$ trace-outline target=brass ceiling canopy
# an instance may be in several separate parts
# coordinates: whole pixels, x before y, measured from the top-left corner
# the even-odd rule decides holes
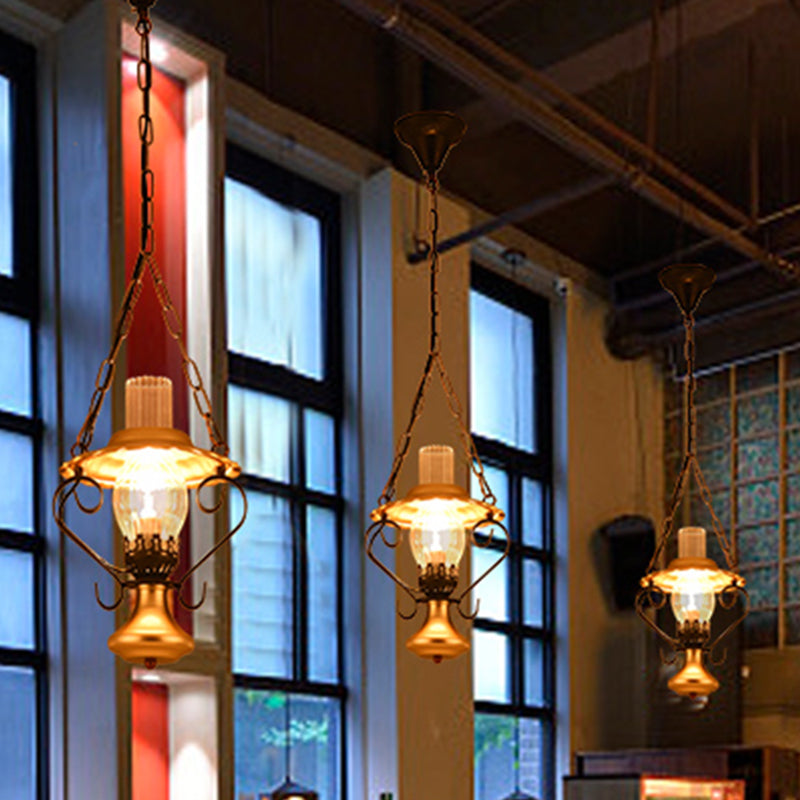
[[[422,111],[405,115],[395,122],[395,132],[398,139],[413,152],[423,172],[429,177],[436,177],[441,169],[451,149],[460,142],[466,131],[466,123],[459,117],[451,112],[443,111]]]
[[[693,316],[697,309],[702,298],[716,280],[716,275],[713,269],[705,265],[699,264],[676,264],[664,268],[659,273],[659,281],[662,287],[672,295],[684,315]]]

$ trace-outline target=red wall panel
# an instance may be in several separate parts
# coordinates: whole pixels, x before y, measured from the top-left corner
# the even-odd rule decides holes
[[[169,695],[167,686],[159,684],[149,684],[133,682],[132,687],[132,800],[169,800]]]

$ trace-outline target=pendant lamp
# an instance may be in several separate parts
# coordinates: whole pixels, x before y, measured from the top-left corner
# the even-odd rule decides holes
[[[413,152],[422,171],[430,197],[429,308],[429,348],[406,428],[399,440],[390,474],[377,505],[371,513],[372,523],[364,534],[367,556],[412,599],[414,606],[410,614],[398,613],[405,619],[414,618],[420,605],[425,606],[427,615],[424,626],[405,643],[414,654],[438,663],[445,659],[457,657],[469,649],[469,643],[453,626],[450,615],[453,607],[467,620],[476,616],[462,609],[463,600],[508,554],[509,536],[502,523],[504,517],[489,486],[475,445],[465,421],[460,402],[454,390],[441,354],[438,233],[438,175],[450,151],[462,139],[466,126],[461,119],[449,112],[430,111],[406,115],[396,122],[395,131],[400,141]],[[418,483],[401,499],[396,498],[396,483],[408,455],[415,426],[423,411],[425,397],[433,377],[438,379],[455,425],[465,458],[480,487],[481,497],[474,499],[454,480],[455,454],[453,448],[438,444],[426,445],[419,450]],[[461,592],[457,592],[461,560],[468,545],[487,547],[496,526],[505,533],[505,549],[488,569]],[[379,559],[374,550],[378,539],[388,548],[395,550],[406,537],[417,567],[417,587],[410,585]],[[486,530],[486,539],[475,536]]]
[[[719,688],[719,681],[707,670],[706,659],[721,663],[713,658],[716,647],[746,616],[750,604],[744,580],[736,571],[737,563],[734,549],[711,505],[711,495],[698,461],[697,451],[695,393],[695,313],[703,296],[715,281],[715,272],[707,266],[678,264],[663,269],[659,275],[660,283],[674,298],[681,312],[685,331],[684,351],[687,371],[686,382],[686,450],[657,545],[646,574],[642,579],[636,602],[637,612],[674,652],[666,661],[672,664],[676,658],[682,659],[681,668],[667,683],[676,694],[693,698],[709,695]],[[677,555],[662,569],[657,568],[673,532],[675,518],[689,482],[694,478],[700,498],[709,513],[713,533],[725,559],[725,566],[721,568],[706,554],[706,529],[695,525],[683,527],[677,533]],[[740,597],[742,601],[742,611],[717,637],[712,639],[711,620],[716,606],[732,610]],[[675,618],[675,635],[661,629],[653,613],[666,607],[668,602]]]
[[[181,594],[189,578],[225,544],[244,523],[248,503],[237,479],[241,467],[228,457],[228,447],[218,427],[197,364],[186,352],[182,327],[154,257],[154,176],[148,161],[154,133],[150,114],[152,78],[150,53],[151,9],[155,0],[137,0],[131,4],[137,15],[136,31],[141,44],[136,76],[142,97],[142,112],[139,119],[141,181],[140,251],[122,301],[109,352],[99,369],[86,418],[71,451],[71,458],[60,466],[61,481],[53,497],[53,511],[58,528],[113,578],[118,590],[112,603],[103,603],[95,583],[97,602],[109,611],[118,608],[128,594],[134,605],[130,619],[108,639],[109,648],[126,661],[151,667],[176,661],[193,650],[193,639],[176,623],[171,610],[175,598],[187,609],[197,609],[205,600],[205,584],[200,601],[192,606]],[[172,425],[172,383],[167,377],[145,375],[128,379],[125,389],[125,428],[114,433],[105,447],[92,449],[94,429],[106,396],[112,384],[122,346],[129,332],[137,302],[149,274],[166,329],[180,351],[183,372],[196,406],[205,422],[212,448],[195,447],[187,434]],[[196,504],[202,512],[213,514],[220,510],[224,497],[222,486],[240,492],[243,510],[241,518],[212,548],[178,578],[173,576],[179,562],[179,538],[189,510],[189,490],[194,490]],[[92,514],[101,509],[105,489],[111,490],[114,515],[123,537],[124,563],[119,567],[100,556],[68,526],[65,515],[68,502],[73,501],[81,512]],[[212,502],[203,499],[202,492],[212,494]],[[95,495],[87,500],[84,494],[88,491]]]
[[[302,786],[291,779],[291,750],[292,746],[291,737],[291,700],[288,692],[285,696],[285,706],[284,729],[286,746],[285,751],[285,770],[286,776],[284,781],[267,795],[263,800],[320,800],[317,792]]]

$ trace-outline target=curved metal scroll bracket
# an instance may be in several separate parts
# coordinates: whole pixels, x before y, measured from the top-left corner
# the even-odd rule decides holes
[[[68,501],[72,498],[83,513],[90,514],[96,514],[103,506],[103,489],[96,480],[80,474],[78,474],[61,482],[54,492],[52,503],[53,516],[60,531],[72,541],[120,584],[124,586],[126,570],[111,563],[101,556],[85,542],[65,523],[65,508]],[[92,505],[87,504],[80,499],[78,489],[83,484],[91,487],[98,492],[97,502]],[[101,605],[105,606],[97,597]]]
[[[404,620],[410,620],[414,618],[417,614],[421,600],[416,600],[410,612],[406,613],[402,611],[401,606],[400,597],[398,597],[396,601],[396,612],[398,616]]]
[[[493,530],[495,526],[501,529],[505,535],[505,547],[497,559],[456,598],[452,600],[463,619],[472,620],[477,616],[480,606],[479,600],[476,604],[475,610],[471,612],[465,612],[462,606],[463,600],[495,569],[506,559],[510,550],[510,538],[508,530],[501,522],[491,518],[478,522],[471,530],[470,534],[472,546],[483,549],[489,546],[493,537]],[[475,536],[476,531],[487,526],[491,526],[491,531],[484,543],[480,543]]]
[[[107,611],[114,611],[120,606],[125,596],[126,585],[118,580],[115,590],[115,597],[112,603],[106,603],[101,599],[97,582],[94,583],[94,589],[96,601],[100,607]]]
[[[204,583],[202,596],[199,602],[195,605],[188,604],[180,600],[184,585],[193,574],[205,563],[217,553],[243,526],[248,512],[248,504],[245,491],[236,479],[227,476],[221,472],[203,480],[197,487],[195,498],[197,506],[203,513],[214,514],[221,508],[226,498],[221,496],[213,505],[207,505],[202,501],[201,494],[203,489],[223,484],[234,487],[239,493],[242,503],[242,515],[236,524],[193,565],[179,580],[175,581],[176,592],[182,605],[187,609],[195,610],[201,606],[206,598],[206,587]]]
[[[197,610],[205,603],[207,595],[207,582],[203,581],[201,597],[197,603],[192,603],[183,599],[183,592],[184,584],[182,583],[176,590],[176,594],[178,601],[182,607],[188,611],[193,611]]]
[[[743,606],[742,613],[728,625],[708,647],[710,663],[715,666],[720,666],[725,660],[728,652],[726,647],[719,656],[715,652],[721,641],[729,636],[743,621],[749,612],[750,604],[749,594],[743,586],[732,584],[721,591],[718,595],[718,603],[727,610],[732,610],[740,594],[743,599]]]
[[[411,598],[415,604],[423,602],[427,599],[381,561],[375,554],[373,549],[376,541],[379,536],[387,547],[394,549],[398,546],[401,540],[402,531],[396,524],[384,517],[372,523],[365,532],[365,548],[367,556],[375,564]],[[396,537],[388,540],[384,532],[387,526],[395,529]]]
[[[635,605],[637,613],[644,622],[661,637],[664,641],[668,643],[673,652],[677,650],[679,643],[677,639],[668,635],[653,621],[648,613],[649,609],[657,611],[665,607],[668,597],[668,595],[652,585],[642,586],[636,596]]]

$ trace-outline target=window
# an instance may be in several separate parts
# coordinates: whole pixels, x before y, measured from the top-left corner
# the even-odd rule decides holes
[[[0,773],[4,774],[0,797],[27,800],[46,797],[45,665],[44,598],[44,543],[38,487],[41,429],[37,398],[36,335],[38,299],[38,223],[35,130],[35,51],[0,33],[0,340],[4,344],[0,356],[0,456],[7,467],[0,483],[0,582],[8,597],[0,612],[0,706],[3,710],[3,725],[0,731]]]
[[[511,543],[509,556],[477,590],[482,600],[473,631],[473,662],[475,709],[475,790],[477,800],[496,800],[513,792],[515,785],[537,797],[553,797],[554,742],[553,541],[551,502],[552,485],[549,314],[547,301],[485,270],[474,268],[470,301],[470,363],[472,432],[490,485],[506,514]],[[491,542],[486,550],[473,549],[473,575],[486,569],[505,544]]]
[[[322,800],[340,800],[344,795],[343,702],[341,554],[342,510],[339,439],[342,401],[339,329],[339,198],[333,194],[231,145],[225,186],[227,323],[229,352],[228,423],[232,456],[242,463],[250,508],[245,528],[233,540],[232,634],[233,638],[236,800],[254,800],[284,781],[289,755],[292,779],[318,791]],[[292,719],[287,737],[285,719],[288,710]]]
[[[712,495],[713,508],[738,550],[740,573],[745,577],[750,598],[750,612],[743,622],[745,648],[781,647],[800,643],[800,351],[796,347],[728,367],[704,372],[698,377],[697,394],[698,457]],[[668,378],[665,395],[666,425],[665,429],[666,483],[670,490],[677,473],[683,445],[684,383]],[[684,509],[686,524],[704,525],[710,531],[708,515],[692,482],[690,509]],[[723,557],[712,535],[708,538],[708,554],[721,565]]]

